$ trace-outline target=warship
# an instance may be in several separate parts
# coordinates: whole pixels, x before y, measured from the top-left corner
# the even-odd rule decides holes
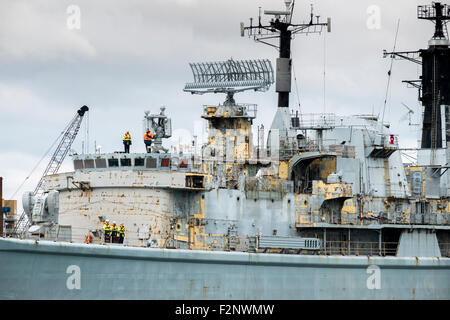
[[[322,23],[312,12],[310,22],[299,24],[292,23],[294,1],[285,1],[286,10],[263,12],[271,18],[265,25],[260,13],[257,23],[241,24],[241,35],[277,47],[279,54],[274,68],[269,60],[232,60],[190,63],[194,80],[186,84],[183,91],[193,94],[225,94],[224,103],[203,106],[201,117],[208,125],[208,140],[191,153],[170,152],[162,143],[172,135],[171,109],[162,107],[159,113],[145,112],[142,127],[154,133],[152,145],[143,153],[118,152],[85,154],[71,154],[74,171],[58,173],[60,165],[69,152],[88,107],[81,107],[66,129],[36,189],[23,195],[23,214],[17,217],[14,227],[0,237],[0,299],[123,299],[192,300],[387,299],[450,299],[450,152],[450,49],[446,23],[450,18],[450,6],[439,2],[417,7],[418,18],[435,22],[435,32],[426,49],[404,52],[384,52],[384,57],[409,60],[422,66],[421,80],[406,81],[419,89],[419,98],[423,108],[422,134],[415,163],[403,163],[398,137],[383,120],[373,115],[340,116],[332,114],[309,115],[290,112],[289,105],[292,76],[291,41],[296,34],[331,32],[331,18]],[[278,97],[278,106],[266,140],[264,126],[258,127],[257,136],[253,137],[252,125],[257,113],[257,105],[236,103],[234,95],[245,90],[268,91],[274,83]],[[125,224],[125,238],[122,244],[104,233],[102,227],[106,220]]]

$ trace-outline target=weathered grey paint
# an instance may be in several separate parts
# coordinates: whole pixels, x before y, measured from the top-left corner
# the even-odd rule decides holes
[[[397,251],[397,256],[401,257],[408,256],[413,256],[418,255],[422,257],[441,257],[440,249],[438,245],[437,237],[435,232],[430,230],[418,229],[411,230],[402,232],[400,239],[399,245]]]
[[[450,258],[421,258],[334,256],[290,255],[159,249],[78,244],[14,239],[0,239],[0,299],[7,299],[450,299]],[[371,283],[379,268],[379,289]],[[76,282],[76,271],[79,271],[79,283]]]

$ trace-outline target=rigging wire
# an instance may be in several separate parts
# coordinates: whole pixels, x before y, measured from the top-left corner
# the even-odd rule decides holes
[[[84,128],[82,144],[82,154],[88,154],[89,152],[89,113],[87,113],[86,116],[86,120],[84,123]]]
[[[293,62],[292,64],[292,68],[294,77],[294,81],[296,90],[296,94],[298,107],[300,118],[302,113],[301,110],[300,93],[298,87],[298,81],[296,75],[294,64]]]
[[[86,120],[85,124],[86,130],[86,154],[89,154],[89,113],[87,113],[86,116]]]
[[[300,99],[300,92],[298,88],[298,81],[296,75],[294,62],[292,62],[292,68],[294,79],[295,87],[296,91],[297,103],[298,107],[299,117],[300,122],[302,122],[302,111]],[[292,58],[292,51],[290,54],[291,61],[295,61]],[[293,8],[295,1],[293,1],[292,7],[292,11],[293,13]]]
[[[401,152],[401,156],[403,156],[410,160],[412,162],[416,162],[417,160],[418,159],[404,152]]]
[[[293,0],[291,6],[290,10],[291,10],[290,18],[289,21],[289,25],[292,21],[292,17],[294,12],[295,0]]]
[[[416,135],[417,145],[421,145],[421,133],[422,129],[420,123],[423,123],[423,111],[420,94],[421,94],[420,89],[418,93],[418,98],[416,102],[417,104],[416,110],[420,110],[416,114],[414,118],[414,123],[418,123],[419,124],[415,127],[414,127]],[[416,79],[420,79],[422,68],[417,63],[416,68]]]
[[[390,85],[392,72],[394,57],[393,55],[391,58],[390,68],[388,72],[388,81],[386,90],[384,103],[382,117],[381,125],[383,125],[385,113],[388,97],[390,90]],[[393,51],[391,52],[395,52],[397,41],[398,34],[400,22],[400,19],[398,19],[397,26],[396,34],[395,37]]]
[[[324,33],[324,47],[323,66],[323,111],[324,115],[326,111],[326,48],[327,50],[326,43],[326,33]]]

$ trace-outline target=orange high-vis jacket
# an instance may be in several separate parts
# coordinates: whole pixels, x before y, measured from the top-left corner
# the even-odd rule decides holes
[[[144,140],[152,140],[153,138],[154,137],[152,132],[150,131],[148,131],[144,136]]]

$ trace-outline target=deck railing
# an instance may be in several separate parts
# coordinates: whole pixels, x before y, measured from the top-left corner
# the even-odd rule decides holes
[[[326,241],[326,245],[321,251],[322,254],[331,255],[354,255],[385,256],[395,256],[397,252],[398,242],[370,242],[348,241]]]
[[[356,256],[395,256],[397,253],[398,242],[375,242],[345,241],[326,241],[326,245],[322,240],[322,249],[313,252],[306,250],[279,250],[280,253],[303,254],[335,255]],[[144,247],[158,247],[158,244],[155,239],[145,239],[145,235],[141,233],[128,231],[126,229],[123,245],[127,246]],[[71,236],[71,239],[64,239],[63,237],[55,238],[40,238],[43,240],[49,240],[65,242],[82,243],[86,243],[86,236],[78,234]],[[110,238],[105,240],[103,230],[98,230],[97,236],[92,237],[92,243],[99,244],[110,244],[108,243],[118,244],[118,240],[114,241]],[[450,257],[450,242],[440,242],[439,245],[442,257]],[[275,249],[269,252],[279,252]]]

